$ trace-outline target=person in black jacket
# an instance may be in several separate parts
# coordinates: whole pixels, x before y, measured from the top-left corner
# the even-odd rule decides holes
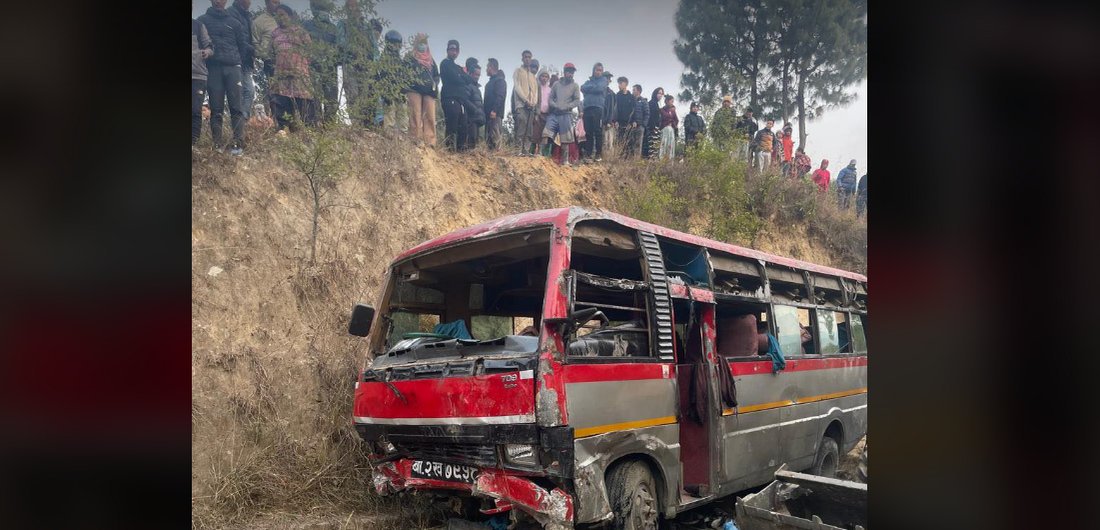
[[[489,58],[487,62],[487,72],[490,78],[485,87],[486,137],[488,150],[496,150],[499,146],[501,134],[501,126],[505,108],[507,85],[505,75],[500,69],[497,59]]]
[[[704,135],[706,131],[706,125],[704,120],[698,113],[700,107],[698,103],[693,102],[690,106],[690,112],[685,118],[684,122],[685,138],[685,147],[692,147],[696,145],[698,139],[697,135]]]
[[[445,132],[444,145],[450,150],[466,150],[467,116],[464,109],[464,103],[468,96],[468,85],[475,82],[455,61],[460,50],[458,41],[453,39],[448,41],[447,48],[447,58],[441,62],[439,68],[442,81],[441,98],[445,121]]]
[[[211,132],[215,148],[222,149],[222,138],[223,117],[226,101],[228,102],[234,140],[228,151],[235,156],[243,153],[244,139],[244,120],[242,112],[242,50],[248,49],[249,45],[246,41],[246,33],[239,21],[228,13],[225,8],[227,0],[211,0],[211,7],[197,20],[206,27],[213,45],[214,54],[206,59],[208,74],[208,91],[211,114],[210,120]]]
[[[629,151],[629,138],[630,125],[635,108],[635,98],[629,88],[629,81],[626,76],[617,78],[618,90],[612,97],[612,108],[609,114],[609,124],[615,131],[618,150],[621,156],[625,156]]]
[[[864,174],[859,180],[857,187],[856,206],[856,210],[857,218],[862,217],[866,211],[868,194],[867,193],[867,174]]]
[[[645,136],[644,132],[645,128],[649,121],[649,103],[643,95],[643,87],[639,84],[633,85],[634,108],[629,126],[629,135],[626,147],[627,156],[634,157]]]
[[[202,116],[203,103],[205,98],[208,72],[205,60],[213,54],[213,47],[208,33],[204,25],[192,18],[192,124],[191,135],[192,147],[196,144],[201,134]]]
[[[252,20],[250,10],[251,0],[234,0],[232,6],[226,9],[227,13],[238,20],[244,30],[246,46],[241,49],[242,92],[242,116],[246,121],[250,118],[252,111],[252,105],[255,98],[255,87],[253,76],[255,61],[255,51],[253,47]]]
[[[471,57],[466,60],[466,70],[473,82],[467,85],[467,97],[464,103],[467,126],[466,149],[475,149],[480,135],[480,129],[485,123],[485,110],[479,81],[481,73],[481,67],[478,63],[476,58]]]
[[[643,158],[651,158],[659,140],[660,109],[664,94],[663,88],[659,87],[652,91],[651,97],[648,103],[648,120],[645,125],[645,129],[643,135],[642,154]]]

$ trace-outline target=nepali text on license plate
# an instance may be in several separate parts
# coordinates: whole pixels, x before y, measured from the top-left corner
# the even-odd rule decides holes
[[[470,466],[420,460],[413,460],[411,470],[412,477],[450,481],[455,481],[469,483],[474,483],[476,479],[478,468]]]

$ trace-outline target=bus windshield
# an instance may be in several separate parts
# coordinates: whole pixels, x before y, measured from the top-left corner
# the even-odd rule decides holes
[[[542,311],[550,247],[548,227],[497,235],[432,250],[397,263],[392,267],[376,325],[371,335],[371,354],[377,359],[375,364],[400,364],[422,360],[477,355],[531,355],[537,348],[537,331]]]

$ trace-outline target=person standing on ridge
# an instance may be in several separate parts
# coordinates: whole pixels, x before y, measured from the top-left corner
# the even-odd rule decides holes
[[[415,80],[405,91],[409,114],[409,128],[412,136],[432,146],[436,144],[436,111],[437,91],[440,78],[439,69],[430,51],[426,34],[420,33],[415,36],[413,48],[409,53],[407,61]]]
[[[513,79],[512,111],[514,126],[514,137],[519,155],[534,153],[534,144],[530,144],[527,140],[535,135],[533,128],[538,102],[538,82],[536,73],[532,72],[530,67],[533,55],[530,50],[524,50],[521,54],[521,65],[514,70]]]
[[[703,118],[698,113],[700,107],[698,103],[693,102],[690,106],[690,112],[685,118],[684,122],[685,130],[685,154],[688,149],[697,145],[699,137],[706,134],[706,124]]]
[[[579,156],[574,130],[574,121],[573,110],[581,108],[581,93],[578,85],[574,80],[574,75],[576,68],[573,63],[566,63],[563,69],[563,75],[551,88],[549,104],[550,112],[543,135],[551,143],[555,135],[559,135],[562,146],[562,151],[568,150],[567,161],[561,163],[562,156],[558,158],[559,164],[568,166],[575,162]],[[583,119],[583,110],[580,115]]]
[[[205,100],[208,71],[205,60],[213,54],[212,42],[205,26],[193,18],[192,23],[192,125],[191,134],[193,147],[195,145],[201,134],[203,104]]]
[[[838,173],[836,187],[838,195],[838,207],[842,210],[847,210],[850,204],[850,200],[855,193],[857,184],[856,160],[852,159],[849,164]]]
[[[617,80],[618,90],[614,96],[614,111],[610,117],[610,124],[615,129],[618,151],[621,157],[626,157],[630,150],[629,145],[630,127],[635,109],[635,98],[630,90],[628,78],[620,76]]]
[[[660,132],[660,143],[658,155],[658,159],[673,160],[675,153],[676,139],[678,135],[678,128],[679,122],[674,103],[674,96],[668,95],[663,98],[665,103],[660,112],[660,120],[659,124]]]
[[[762,172],[766,171],[770,165],[774,141],[775,137],[771,127],[775,124],[773,120],[767,120],[764,129],[759,130],[754,138],[753,143],[757,152],[757,168]]]
[[[867,174],[864,174],[860,179],[857,186],[856,207],[857,218],[864,216],[867,206]]]
[[[274,65],[275,59],[269,55],[271,47],[271,32],[278,26],[275,17],[275,11],[281,0],[265,0],[265,8],[254,15],[252,22],[252,30],[253,46],[256,56],[262,63],[262,67],[258,67],[255,72],[256,76],[256,82],[265,99],[264,104],[270,111],[270,89],[269,84],[274,74]]]
[[[823,159],[819,168],[813,172],[812,181],[817,184],[821,193],[827,193],[829,187],[831,175],[827,168],[829,163],[828,159]]]
[[[487,61],[487,73],[490,79],[486,84],[485,90],[484,107],[486,115],[486,143],[489,150],[498,150],[501,136],[501,129],[505,107],[507,88],[507,84],[504,73],[500,70],[498,60],[490,57]]]
[[[794,166],[792,175],[790,176],[796,178],[804,178],[812,168],[812,161],[808,155],[806,155],[803,148],[799,147],[797,150],[794,160]]]
[[[541,134],[546,126],[549,114],[549,103],[551,91],[550,74],[545,68],[538,73],[539,92],[538,101],[538,113],[534,123],[533,131],[537,132],[539,136],[537,146],[541,141]],[[550,156],[550,143],[542,143],[541,153],[535,153],[544,156]]]
[[[730,151],[731,157],[735,148],[740,145],[733,141],[736,129],[737,118],[733,109],[733,101],[731,96],[727,95],[722,97],[722,102],[720,107],[714,114],[711,121],[710,135],[716,146],[725,151]]]
[[[310,36],[299,23],[297,14],[288,6],[279,4],[276,8],[277,28],[271,32],[268,55],[272,58],[274,73],[270,80],[270,98],[273,117],[276,121],[277,130],[282,130],[289,125],[291,130],[295,130],[299,123],[314,126],[318,121],[317,104],[313,95],[313,89],[308,51],[311,41]]]
[[[246,45],[241,48],[242,94],[242,117],[246,122],[251,116],[253,102],[255,98],[255,86],[253,75],[255,64],[255,51],[253,43],[252,26],[252,17],[250,12],[251,0],[234,0],[233,5],[226,9],[227,13],[238,20],[244,30]]]
[[[646,127],[649,122],[649,102],[643,95],[643,87],[639,84],[634,84],[632,91],[634,99],[634,110],[631,117],[631,122],[629,126],[630,134],[627,144],[627,155],[632,158],[637,154],[644,156],[645,150],[644,142],[646,137]]]
[[[735,129],[738,134],[737,142],[739,155],[742,160],[751,160],[749,157],[754,153],[750,146],[757,133],[758,127],[753,117],[753,110],[750,108],[746,108],[743,117],[735,124]]]
[[[584,103],[584,128],[587,133],[587,137],[582,149],[582,158],[586,161],[593,161],[598,162],[602,160],[603,143],[602,128],[603,114],[608,86],[608,79],[603,75],[604,69],[603,64],[598,62],[593,66],[591,76],[581,87]]]
[[[467,97],[468,86],[475,81],[455,62],[460,50],[458,41],[453,39],[448,41],[447,48],[447,58],[441,62],[439,68],[442,81],[441,100],[445,121],[445,134],[444,145],[449,149],[455,151],[465,150],[466,146],[467,118],[464,108],[464,103]]]
[[[312,18],[303,22],[303,26],[308,32],[313,43],[309,54],[311,58],[312,77],[320,86],[319,100],[324,121],[333,123],[339,115],[339,97],[337,79],[337,67],[339,63],[338,46],[338,30],[332,12],[335,8],[332,0],[309,0]]]
[[[246,34],[239,21],[228,13],[225,7],[228,0],[211,0],[211,7],[197,20],[206,27],[213,46],[213,54],[205,60],[208,72],[207,85],[211,115],[210,120],[211,133],[215,149],[223,149],[222,133],[224,111],[227,101],[229,109],[233,134],[233,142],[229,149],[229,153],[236,156],[243,154],[244,138],[244,120],[242,112],[242,85],[241,50],[249,48],[250,44],[245,42]]]
[[[477,59],[470,57],[466,57],[466,71],[475,82],[466,86],[466,149],[473,149],[477,147],[477,142],[481,135],[481,126],[485,124],[485,103],[481,97],[481,65],[477,63]]]
[[[783,133],[782,140],[783,153],[782,162],[782,175],[789,175],[791,170],[792,163],[792,159],[794,155],[793,128],[790,122],[786,122],[783,127],[782,132]]]
[[[643,158],[651,158],[654,153],[655,148],[659,147],[659,136],[661,116],[661,111],[660,102],[664,97],[665,93],[662,87],[658,87],[652,92],[651,97],[648,103],[648,121],[645,125],[645,129],[643,137],[642,152]]]

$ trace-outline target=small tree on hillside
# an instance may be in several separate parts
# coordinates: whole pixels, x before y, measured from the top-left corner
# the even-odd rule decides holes
[[[283,159],[301,174],[308,189],[312,206],[311,213],[312,225],[310,241],[310,264],[315,262],[317,237],[319,228],[319,216],[326,207],[325,197],[347,173],[348,161],[345,153],[349,152],[351,146],[335,127],[329,126],[306,128],[295,134],[287,137],[285,147],[282,153]]]

